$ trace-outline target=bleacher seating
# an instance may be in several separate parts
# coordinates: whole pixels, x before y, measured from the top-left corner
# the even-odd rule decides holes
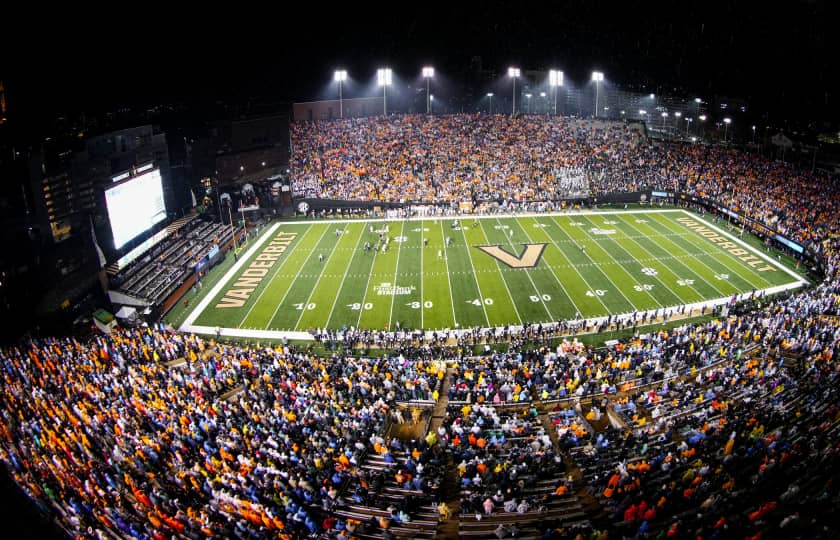
[[[194,217],[182,222],[179,227],[172,229],[168,237],[112,277],[112,281],[120,290],[138,298],[148,301],[154,305],[158,305],[171,295],[188,277],[198,263],[209,254],[214,245],[223,245],[233,238],[233,228],[228,225],[204,221]]]

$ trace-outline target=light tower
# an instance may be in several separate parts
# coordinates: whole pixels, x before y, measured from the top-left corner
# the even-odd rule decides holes
[[[597,71],[593,71],[592,74],[591,80],[595,82],[596,86],[595,107],[595,117],[597,118],[598,114],[599,94],[599,88],[600,84],[604,79],[604,73]]]
[[[515,114],[516,104],[516,79],[521,76],[521,69],[514,67],[508,67],[508,76],[513,79],[513,97],[512,114]]]
[[[383,88],[383,115],[387,116],[387,94],[386,90],[388,86],[392,84],[392,70],[389,68],[381,68],[377,70],[377,79],[378,85]]]
[[[552,88],[554,96],[554,115],[557,115],[557,87],[563,87],[563,72],[561,71],[553,69],[549,71],[549,83]]]
[[[342,87],[342,83],[347,80],[347,70],[336,70],[334,73],[334,79],[338,84],[338,88],[340,108],[340,117],[343,118],[343,110]]]
[[[431,104],[430,83],[430,79],[434,77],[434,67],[427,66],[422,68],[422,76],[426,79],[427,95],[427,114],[431,113]]]

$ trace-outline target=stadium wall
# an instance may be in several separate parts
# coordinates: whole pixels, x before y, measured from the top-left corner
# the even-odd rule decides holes
[[[338,210],[357,209],[372,209],[377,207],[385,209],[390,208],[401,208],[414,205],[423,205],[450,206],[449,202],[436,202],[410,201],[397,203],[393,202],[337,200],[310,198],[297,198],[295,202],[295,209],[302,213],[301,203],[305,203],[308,210],[334,209]],[[586,204],[606,204],[645,203],[651,201],[651,190],[621,193],[613,193],[584,198],[577,197],[561,198],[556,200],[580,201]],[[502,202],[499,200],[494,201],[478,201],[479,204],[483,203]],[[542,202],[537,200],[528,202]]]
[[[341,103],[337,100],[328,100],[297,103],[293,103],[293,122],[314,121],[337,119],[341,117],[341,111],[343,107],[343,118],[376,116],[382,114],[383,108],[383,97],[378,97],[343,99]]]

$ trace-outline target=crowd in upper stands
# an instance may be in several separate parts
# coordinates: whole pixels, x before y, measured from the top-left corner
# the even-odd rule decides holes
[[[476,115],[442,116],[410,115],[385,118],[355,118],[326,123],[297,123],[292,125],[293,156],[291,161],[296,193],[313,197],[354,200],[445,202],[499,200],[523,201],[553,199],[559,191],[573,193],[585,190],[594,165],[605,158],[624,161],[643,140],[642,131],[614,123],[582,122],[567,119],[547,121],[541,117],[512,118],[502,115]],[[629,179],[623,189],[634,190],[639,186]]]
[[[391,476],[402,488],[432,493],[428,471],[444,468],[443,451],[451,455],[461,492],[462,511],[489,517],[501,512],[527,515],[560,507],[574,485],[563,479],[568,467],[560,452],[571,448],[619,534],[679,538],[778,535],[790,530],[806,530],[809,537],[831,537],[831,513],[840,495],[840,423],[837,355],[840,344],[840,281],[838,277],[837,182],[730,149],[699,147],[651,147],[639,133],[620,124],[609,126],[565,119],[464,116],[433,118],[415,116],[295,125],[295,165],[299,180],[318,197],[373,199],[541,196],[551,194],[553,168],[591,167],[590,190],[635,189],[644,183],[674,184],[720,200],[810,245],[825,261],[826,281],[803,291],[772,298],[752,298],[724,318],[631,338],[600,351],[571,340],[553,347],[521,345],[469,359],[463,352],[479,336],[467,335],[459,348],[440,341],[420,346],[414,335],[387,357],[319,356],[281,346],[231,346],[161,327],[131,329],[85,338],[32,338],[1,349],[0,457],[21,489],[79,538],[151,538],[350,538],[366,527],[336,511],[351,501],[377,504],[383,474],[362,472],[365,456],[399,454],[406,467]],[[387,426],[397,415],[399,401],[438,401],[446,370],[442,358],[451,362],[449,398],[454,402],[435,440],[399,444],[386,439]],[[596,396],[597,414],[562,414],[550,424],[561,435],[558,449],[537,419],[536,401],[569,408],[585,396]],[[628,429],[594,432],[587,423],[612,408],[626,418]],[[412,507],[394,505],[391,517],[368,530],[389,538],[388,524],[412,520]],[[563,537],[552,520],[527,524],[530,531],[545,538]],[[553,150],[546,157],[532,136]],[[609,166],[629,173],[609,175]],[[592,161],[613,163],[599,170]]]
[[[528,201],[553,201],[584,190],[591,195],[656,188],[691,192],[717,200],[799,242],[819,249],[815,241],[838,233],[837,219],[833,219],[840,183],[836,177],[798,170],[790,164],[729,148],[705,145],[651,144],[638,124],[531,115],[513,118],[505,115],[466,114],[442,116],[414,115],[344,119],[325,122],[303,122],[292,124],[293,153],[291,163],[296,194],[312,197],[360,201],[477,203],[493,201],[523,205]],[[765,197],[755,197],[759,189]]]

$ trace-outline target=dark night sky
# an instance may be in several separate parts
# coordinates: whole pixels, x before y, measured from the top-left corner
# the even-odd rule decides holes
[[[517,64],[524,68],[561,67],[572,82],[583,83],[596,65],[617,85],[637,84],[664,92],[677,85],[688,95],[745,97],[755,110],[769,111],[773,120],[785,116],[839,120],[838,92],[829,82],[837,72],[838,63],[833,24],[837,20],[829,1],[795,0],[746,6],[709,2],[702,3],[629,1],[618,4],[574,0],[528,5],[524,2],[506,1],[477,6],[425,3],[392,3],[384,6],[296,7],[283,3],[245,13],[230,5],[178,13],[140,8],[116,20],[52,17],[49,22],[27,19],[34,31],[24,32],[3,49],[0,75],[6,82],[10,103],[22,117],[79,109],[90,110],[168,100],[195,101],[263,94],[283,101],[312,99],[325,89],[334,67],[344,65],[359,79],[369,80],[376,67],[387,61],[400,75],[413,76],[426,61],[454,80],[473,56],[481,56],[485,67]]]

